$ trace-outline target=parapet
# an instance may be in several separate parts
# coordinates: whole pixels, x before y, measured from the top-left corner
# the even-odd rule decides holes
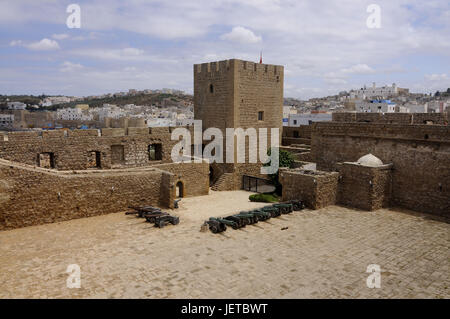
[[[103,128],[101,131],[101,135],[104,136],[114,137],[115,136],[125,136],[125,129],[123,128]]]
[[[278,75],[283,74],[284,67],[280,65],[262,64],[253,62],[236,59],[231,59],[215,62],[211,62],[199,64],[194,64],[194,77],[201,76],[210,76],[219,73],[223,74],[235,69],[240,70],[244,70],[260,74],[271,74]]]
[[[449,125],[449,117],[447,113],[373,113],[351,112],[336,112],[332,114],[332,121],[337,122],[354,122],[375,123],[398,124],[402,124],[406,125],[411,124],[422,124],[445,125]]]
[[[150,132],[148,127],[128,127],[128,135],[148,135]]]

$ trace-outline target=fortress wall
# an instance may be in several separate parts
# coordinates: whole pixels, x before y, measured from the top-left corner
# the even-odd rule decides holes
[[[448,113],[378,113],[336,112],[332,114],[332,121],[337,122],[359,122],[374,123],[397,124],[417,124],[419,125],[424,124],[445,125],[449,125],[449,118]]]
[[[125,211],[131,206],[137,206],[148,205],[173,208],[174,204],[176,185],[178,181],[182,181],[184,190],[184,197],[207,195],[209,191],[209,166],[208,162],[198,163],[172,163],[156,165],[149,168],[140,168],[109,170],[93,170],[66,172],[33,167],[4,160],[0,160],[0,230],[16,228],[47,223],[57,222],[71,219]]]
[[[117,166],[144,166],[156,163],[166,163],[171,162],[171,149],[178,141],[171,141],[171,134],[168,127],[163,128],[135,128],[121,129],[111,128],[99,130],[65,130],[18,132],[11,132],[0,139],[0,158],[30,165],[38,166],[38,158],[40,153],[53,153],[55,168],[59,170],[80,170],[90,168],[89,160],[92,152],[100,152],[101,168],[109,168]],[[150,144],[161,144],[161,161],[150,161],[148,149]],[[114,157],[113,150],[114,146],[117,150],[123,147],[123,158]]]
[[[300,125],[299,127],[287,126],[283,126],[282,131],[283,129],[283,137],[296,138],[310,139],[311,137],[311,132],[312,126],[310,125]]]
[[[292,169],[293,170],[283,169],[280,172],[280,182],[283,186],[282,191],[282,201],[295,200],[304,200],[309,208],[314,209],[319,209],[326,206],[336,204],[337,202],[338,173],[334,172],[326,172],[298,170]]]
[[[175,163],[163,164],[155,165],[154,167],[171,173],[173,176],[173,184],[176,185],[180,180],[183,184],[184,192],[184,197],[200,196],[204,195],[208,195],[209,191],[209,163],[205,161],[201,163]]]
[[[101,172],[91,172],[80,174],[67,174],[51,172],[38,168],[36,169],[14,165],[9,165],[2,162],[0,166],[0,230],[16,228],[47,223],[58,222],[71,219],[124,211],[131,205],[160,205],[160,193],[166,190],[170,185],[162,183],[162,171],[154,169],[133,172],[119,173]]]
[[[362,156],[371,153],[382,160],[384,164],[393,163],[392,180],[392,204],[418,211],[448,216],[450,212],[450,127],[437,125],[414,125],[358,123],[345,123],[331,122],[327,123],[315,123],[312,132],[312,161],[317,163],[317,170],[337,170],[338,162],[355,162]]]

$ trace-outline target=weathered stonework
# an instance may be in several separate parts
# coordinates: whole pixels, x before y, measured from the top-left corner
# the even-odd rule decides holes
[[[360,165],[356,163],[343,163],[338,166],[339,173],[338,194],[338,203],[343,205],[370,211],[390,206],[390,200],[392,191],[391,186],[392,181],[391,174],[392,164],[385,165],[378,167],[371,167]]]
[[[332,172],[313,171],[298,169],[280,169],[280,182],[282,185],[282,199],[283,201],[300,199],[305,201],[307,206],[312,209],[319,209],[327,206],[337,204],[337,193],[338,173]]]
[[[234,59],[223,61],[194,65],[194,113],[195,119],[202,120],[203,130],[213,127],[221,130],[225,137],[225,128],[240,128],[244,129],[255,128],[258,135],[260,128],[268,128],[268,144],[270,148],[270,128],[278,128],[281,142],[283,93],[284,70],[283,66],[260,64]],[[234,164],[218,163],[212,165],[214,181],[218,181],[221,175],[226,173],[234,175],[233,180],[229,177],[222,179],[220,185],[216,185],[215,189],[219,190],[240,189],[242,185],[242,175],[248,175],[266,178],[260,172],[261,163],[249,163],[248,152],[248,140],[244,149],[239,150],[245,152],[245,163],[237,163],[236,156]],[[226,157],[226,150],[224,145],[223,150],[224,160]],[[235,143],[235,157],[238,150],[238,145]],[[209,140],[203,143],[208,144]]]
[[[208,163],[176,163],[156,165],[151,167],[110,170],[60,171],[33,167],[25,164],[19,164],[0,159],[0,230],[61,221],[71,219],[124,211],[128,206],[145,205],[152,205],[173,208],[176,183],[182,181],[185,191],[184,197],[191,196],[207,195],[209,191],[208,184]]]
[[[446,216],[450,216],[450,127],[442,125],[417,125],[338,122],[323,122],[313,124],[312,137],[312,159],[317,165],[317,169],[332,171],[338,169],[338,163],[355,161],[362,156],[368,153],[372,153],[384,162],[393,164],[390,201],[391,205],[403,207],[418,211]],[[350,188],[346,193],[350,196],[354,189]]]

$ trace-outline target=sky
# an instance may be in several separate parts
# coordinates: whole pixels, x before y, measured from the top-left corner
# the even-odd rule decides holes
[[[378,86],[396,84],[413,92],[428,93],[450,88],[450,2],[446,0],[382,0],[313,0],[309,1],[291,0],[176,0],[92,0],[88,1],[24,0],[0,0],[0,94],[42,94],[83,96],[139,89],[175,88],[193,93],[193,64],[236,58],[258,62],[261,50],[264,63],[285,66],[284,96],[305,99],[336,94],[342,90],[358,89],[375,81]],[[77,4],[80,9],[80,28],[68,28],[67,19],[74,11],[66,12],[69,4]],[[373,4],[379,7],[379,15],[368,6]]]

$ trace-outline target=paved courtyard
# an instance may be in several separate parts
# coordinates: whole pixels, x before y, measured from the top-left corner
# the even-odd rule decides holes
[[[0,232],[0,298],[423,298],[450,298],[449,256],[450,236],[450,225],[423,215],[401,210],[384,209],[373,212],[366,212],[335,206],[315,211],[307,210],[287,215],[238,230],[229,229],[224,233],[199,232],[202,221],[213,215],[222,215],[265,205],[248,202],[248,192],[213,192],[208,196],[183,199],[180,209],[172,211],[181,217],[180,225],[157,229],[140,219],[119,213]],[[69,264],[78,264],[81,268],[81,288],[70,289],[66,287],[67,274],[66,269]],[[381,288],[369,289],[366,284],[368,264],[378,264],[381,268]]]

